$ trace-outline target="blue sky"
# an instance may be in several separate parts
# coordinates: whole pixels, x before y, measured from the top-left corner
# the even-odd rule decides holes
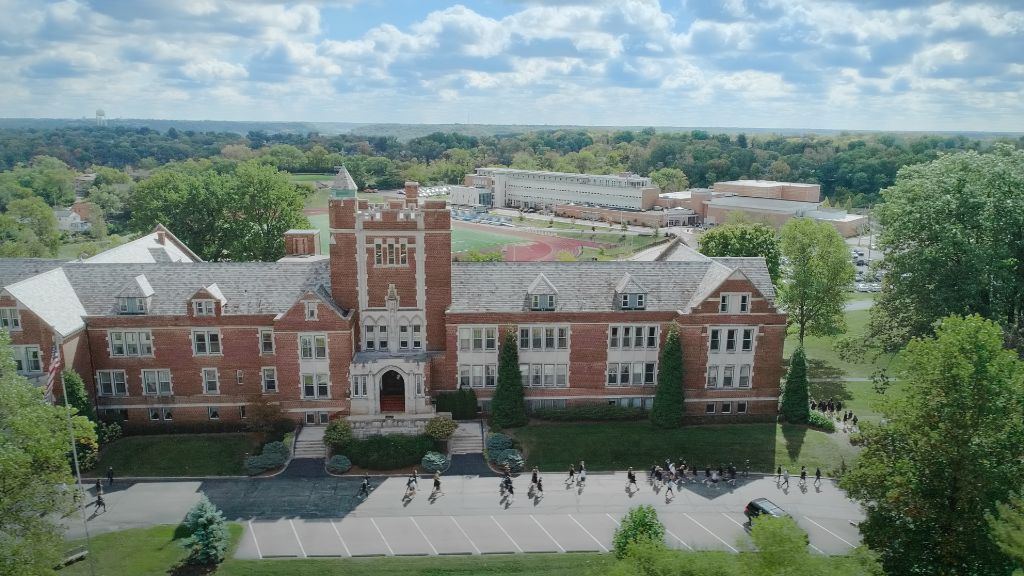
[[[424,123],[488,123],[825,128],[846,129],[1024,131],[1024,2],[834,1],[823,0],[639,0],[585,1],[483,0],[458,3],[435,0],[313,0],[283,3],[261,0],[0,0],[0,117],[83,117],[102,107],[109,117]]]

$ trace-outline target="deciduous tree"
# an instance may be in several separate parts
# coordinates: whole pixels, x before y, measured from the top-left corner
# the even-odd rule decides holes
[[[64,385],[67,395],[67,401],[70,406],[76,410],[78,414],[83,416],[94,422],[98,421],[97,420],[94,407],[92,402],[88,395],[84,382],[79,374],[73,370],[65,369],[62,373],[62,377],[64,381]]]
[[[713,228],[704,233],[699,240],[699,251],[705,255],[715,257],[764,257],[773,283],[778,286],[780,278],[780,269],[781,249],[779,236],[775,229],[767,225],[759,224],[729,224]]]
[[[827,222],[801,218],[789,220],[782,230],[781,239],[782,254],[789,262],[784,274],[778,301],[788,314],[790,323],[796,324],[799,342],[802,347],[806,335],[829,336],[845,333],[844,307],[846,300],[845,292],[852,283],[855,273],[845,242],[833,226]]]
[[[843,477],[840,485],[865,508],[866,518],[860,525],[865,543],[878,553],[888,574],[1007,574],[1012,563],[994,542],[985,516],[994,512],[998,501],[1007,501],[1024,476],[1024,367],[1013,352],[1004,349],[1000,326],[979,316],[943,318],[932,337],[913,340],[902,353],[899,375],[905,395],[890,399],[883,408],[884,424],[862,424],[864,449],[852,471]]]
[[[518,346],[516,331],[509,329],[504,335],[500,346],[498,364],[498,381],[491,404],[491,421],[496,428],[505,428],[522,426],[526,424],[528,420],[525,409],[524,393],[522,385],[522,376],[519,365]]]
[[[685,173],[679,168],[662,168],[651,172],[649,176],[656,185],[664,192],[671,192],[685,190],[689,187],[689,181]]]
[[[1015,495],[1007,501],[999,503],[995,514],[988,515],[989,524],[993,538],[1003,553],[1017,564],[1017,569],[1013,576],[1024,576],[1024,498],[1020,495]]]

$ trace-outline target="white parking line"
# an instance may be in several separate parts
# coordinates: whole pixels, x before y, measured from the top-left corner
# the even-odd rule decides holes
[[[666,533],[667,533],[687,548],[688,550],[693,551],[694,549],[688,544],[671,531],[667,529],[666,528]]]
[[[615,527],[619,527],[620,525],[619,521],[618,521],[613,517],[609,514],[606,514],[606,516],[617,526]]]
[[[509,539],[520,553],[524,552],[518,544],[501,525],[493,516],[489,516],[492,520],[499,528]]]
[[[258,556],[261,560],[263,558],[253,525],[252,520],[249,520],[248,523],[249,529],[251,534],[255,545]]]
[[[410,516],[410,519],[414,525],[423,537],[427,542],[431,549],[434,555],[439,555],[436,549],[419,525],[415,520],[415,518]]]
[[[295,527],[293,520],[289,519],[289,523],[291,527],[293,533],[299,546],[301,553],[304,558],[308,557],[305,551],[300,538]]]
[[[561,552],[565,553],[565,549],[553,537],[536,519],[533,515],[528,515],[546,535],[554,542]]]
[[[448,516],[453,522],[466,539],[470,542],[476,554],[481,554],[481,552],[474,542],[468,535],[462,527],[461,527],[453,516]]]
[[[385,544],[389,552],[389,555],[394,556],[394,552],[392,548],[384,536],[378,525],[376,523],[373,518],[370,518],[371,522],[375,528]]]
[[[820,524],[810,518],[806,516],[804,518],[820,528],[824,530],[829,534],[833,536],[846,544],[852,548],[856,548],[857,546],[851,543]]]
[[[333,520],[329,520],[330,523],[335,532],[345,551],[348,557],[352,557],[351,553],[340,533],[340,532],[334,523]]]
[[[569,518],[573,520],[583,531],[597,543],[604,552],[608,552],[608,549],[592,534],[579,522],[569,513]]]
[[[732,522],[738,526],[745,529],[745,526],[741,523],[729,516],[725,513],[721,513],[724,517]]]
[[[690,520],[696,524],[704,530],[722,543],[735,553],[739,551],[716,534],[700,523],[693,518],[689,514],[685,513],[683,515]]]

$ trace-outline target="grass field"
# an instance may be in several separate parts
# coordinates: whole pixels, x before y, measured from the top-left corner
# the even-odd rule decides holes
[[[514,236],[487,231],[473,230],[457,227],[453,227],[452,232],[452,253],[473,250],[481,251],[491,249],[499,248],[509,244],[522,243],[529,242],[526,239]]]
[[[307,218],[310,222],[311,226],[320,230],[321,252],[323,254],[329,254],[329,242],[330,238],[329,227],[329,216],[325,214],[307,216]]]
[[[243,462],[246,453],[254,453],[259,443],[253,435],[237,433],[216,434],[176,434],[145,436],[128,436],[116,441],[103,449],[95,473],[100,476],[111,465],[118,477],[244,475]]]
[[[294,183],[324,181],[332,181],[336,175],[333,174],[289,174],[289,180]]]
[[[628,466],[646,471],[655,461],[663,461],[666,457],[681,458],[701,466],[733,463],[740,467],[749,458],[752,471],[772,472],[779,464],[796,470],[803,464],[812,470],[818,466],[826,473],[839,467],[844,460],[848,466],[856,456],[856,450],[842,437],[797,426],[778,425],[771,423],[693,426],[667,430],[658,428],[646,421],[605,423],[532,423],[525,427],[512,430],[512,434],[522,443],[528,464],[549,471],[560,471],[567,468],[570,462],[586,461],[589,470],[625,470]]]

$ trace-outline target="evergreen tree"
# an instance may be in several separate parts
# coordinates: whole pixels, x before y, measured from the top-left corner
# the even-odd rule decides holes
[[[188,513],[185,519],[185,526],[190,534],[189,538],[185,540],[184,545],[189,551],[188,563],[193,564],[207,565],[223,562],[230,538],[223,515],[204,494]]]
[[[527,418],[519,362],[517,336],[515,330],[510,330],[505,333],[500,349],[497,386],[491,404],[491,422],[497,428],[505,428],[521,426],[527,423]]]
[[[809,418],[809,401],[806,357],[802,346],[794,352],[791,358],[783,394],[782,411],[786,421],[793,424],[806,424]]]
[[[66,390],[68,404],[73,408],[77,410],[77,414],[84,416],[95,423],[97,421],[95,410],[92,402],[88,395],[82,378],[74,371],[66,368],[62,373]]]
[[[668,334],[660,354],[657,386],[653,405],[650,415],[651,421],[657,426],[665,428],[681,427],[684,409],[683,380],[683,360],[678,331],[673,324]]]

